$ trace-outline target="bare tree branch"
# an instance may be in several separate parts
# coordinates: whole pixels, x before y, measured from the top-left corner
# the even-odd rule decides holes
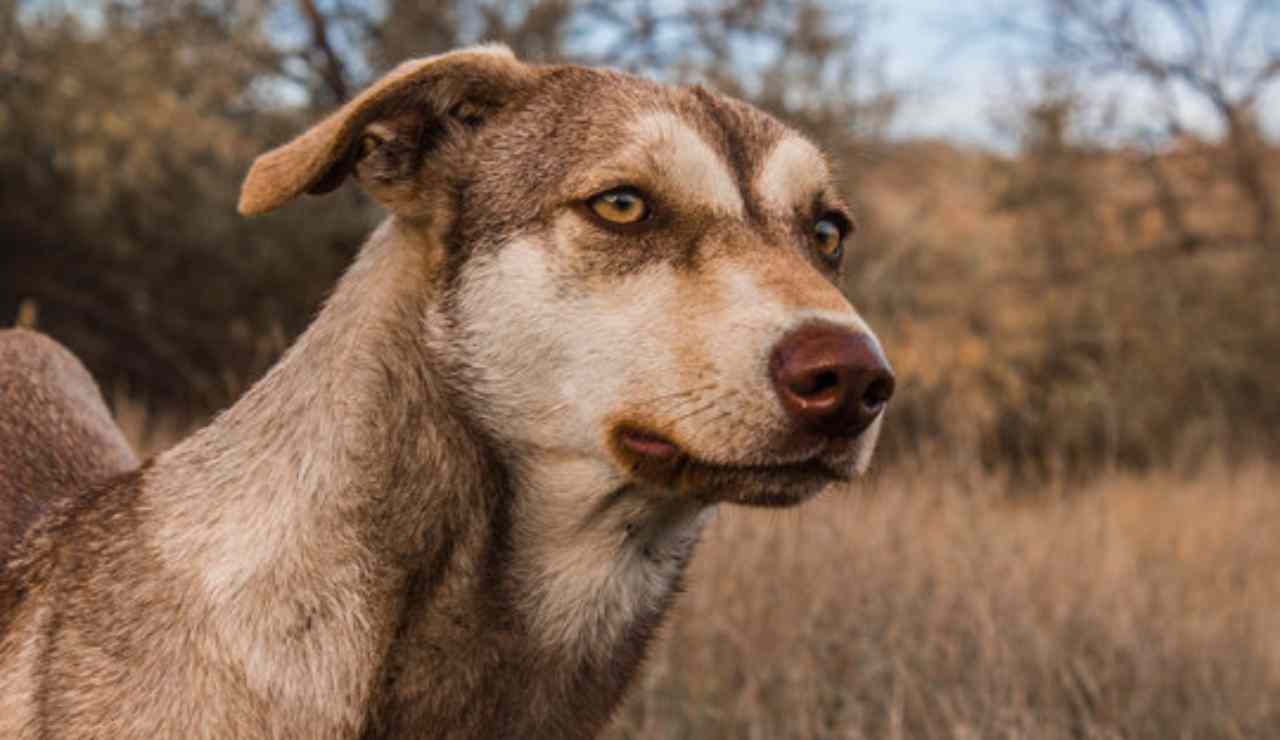
[[[323,62],[321,73],[323,80],[338,102],[344,101],[350,96],[345,65],[335,50],[330,40],[327,21],[313,0],[298,0],[298,5],[309,26],[313,47],[321,55]]]
[[[1012,20],[1004,25],[1048,49],[1048,68],[1067,68],[1092,77],[1123,76],[1145,83],[1152,92],[1168,101],[1167,111],[1177,110],[1173,103],[1181,90],[1189,91],[1211,106],[1224,130],[1224,155],[1217,163],[1254,210],[1255,238],[1261,244],[1280,242],[1280,219],[1276,204],[1277,186],[1268,175],[1261,154],[1265,137],[1255,109],[1266,90],[1280,78],[1280,48],[1268,41],[1268,27],[1280,14],[1280,7],[1271,0],[1241,0],[1237,3],[1210,3],[1203,0],[1041,0],[1039,4],[1049,28],[1038,30]],[[1173,114],[1170,129],[1187,129]]]

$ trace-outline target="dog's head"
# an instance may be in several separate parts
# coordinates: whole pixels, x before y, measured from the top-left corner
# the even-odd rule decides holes
[[[761,111],[698,87],[670,87],[607,70],[522,64],[500,47],[482,47],[406,63],[300,138],[259,158],[245,183],[240,209],[248,214],[269,210],[304,192],[330,191],[350,174],[391,211],[398,228],[423,248],[440,250],[442,337],[449,373],[493,432],[523,455],[559,460],[611,490],[633,485],[659,493],[772,505],[796,502],[866,467],[894,380],[875,337],[836,286],[851,247],[852,217],[834,189],[827,162],[811,143]]]

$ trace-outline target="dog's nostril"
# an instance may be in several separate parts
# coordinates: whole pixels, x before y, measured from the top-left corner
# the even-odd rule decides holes
[[[890,400],[894,389],[894,381],[888,377],[881,377],[872,381],[862,396],[862,402],[867,411],[877,412]]]
[[[840,383],[840,376],[835,370],[828,370],[802,376],[789,384],[789,390],[798,396],[808,398],[824,394],[824,392],[838,390]]]

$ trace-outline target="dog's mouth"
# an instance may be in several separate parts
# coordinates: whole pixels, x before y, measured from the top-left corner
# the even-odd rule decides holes
[[[724,501],[759,506],[788,506],[803,502],[833,483],[846,481],[851,477],[822,458],[821,450],[803,459],[773,463],[738,464],[707,461],[699,458],[665,435],[625,424],[616,429],[613,435],[613,448],[637,480],[715,501]]]

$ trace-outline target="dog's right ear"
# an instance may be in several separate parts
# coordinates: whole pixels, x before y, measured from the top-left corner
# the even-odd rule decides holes
[[[504,105],[534,78],[534,68],[520,63],[505,46],[491,45],[466,49],[404,63],[296,139],[256,158],[243,184],[238,207],[241,214],[252,215],[270,211],[305,193],[319,194],[334,190],[356,169],[368,192],[394,211],[404,206],[427,148],[441,144],[441,138],[457,132],[459,127],[473,128]]]

